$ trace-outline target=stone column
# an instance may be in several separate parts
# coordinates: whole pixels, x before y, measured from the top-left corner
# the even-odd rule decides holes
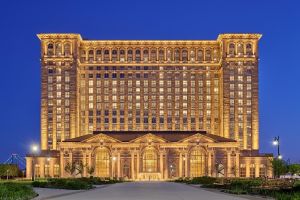
[[[240,176],[240,153],[238,152],[236,152],[235,167],[235,171],[236,169],[235,174],[236,172],[235,176],[238,177]]]
[[[164,176],[162,175],[164,175],[163,170],[163,166],[164,168],[163,163],[163,152],[160,152],[160,168],[161,178],[162,180]]]
[[[87,177],[87,169],[86,165],[87,167],[86,158],[86,154],[84,151],[83,156],[83,162],[82,160],[83,166],[83,176],[86,177]]]
[[[121,159],[120,152],[118,152],[117,157],[117,177],[120,178],[121,174],[121,169],[120,171],[121,163]]]
[[[188,154],[186,151],[185,156],[185,177],[186,177],[190,176],[188,174]]]
[[[216,164],[217,156],[217,150],[215,149],[213,149],[212,154],[212,173],[214,177],[217,177],[217,169],[215,168],[217,168]]]
[[[72,152],[73,151],[69,151],[69,163],[72,164],[73,157]]]
[[[30,157],[26,157],[26,177],[27,179],[31,179],[32,177],[32,159],[34,158]]]
[[[60,152],[60,177],[65,177],[64,174],[64,153],[62,149]]]
[[[208,151],[208,163],[207,161],[208,165],[208,174],[206,175],[211,176],[212,176],[212,161],[211,163],[212,158],[211,160],[212,155],[210,154],[212,154],[211,151]]]
[[[179,177],[182,177],[182,154],[180,151],[179,158]]]
[[[115,168],[115,164],[116,160],[115,155],[112,155],[112,170],[111,168],[112,172],[111,174],[114,179],[116,177],[115,170],[116,172]]]
[[[250,177],[250,166],[249,162],[246,162],[246,177]]]
[[[131,154],[131,179],[134,180],[135,178],[135,172],[134,168],[135,168],[134,166],[135,162],[134,161],[135,155],[133,151]]]
[[[48,160],[49,168],[49,176],[52,177],[54,176],[54,158],[50,158],[49,162]]]
[[[164,175],[164,179],[168,179],[168,155],[169,154],[165,153],[165,168]]]
[[[39,160],[41,161],[38,163],[40,166],[40,177],[43,178],[45,177],[45,160],[46,158],[41,157]]]
[[[260,166],[259,162],[256,162],[255,165],[255,177],[259,177],[259,174]]]
[[[231,177],[231,170],[232,172],[231,167],[231,151],[227,151],[227,177]]]
[[[136,178],[138,179],[139,178],[140,166],[140,153],[138,150],[137,155],[137,164],[136,171],[137,173]]]

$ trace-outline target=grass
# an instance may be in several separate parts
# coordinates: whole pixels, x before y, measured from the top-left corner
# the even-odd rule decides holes
[[[113,184],[116,183],[122,182],[123,181],[116,179],[104,178],[92,177],[88,178],[82,177],[84,178],[52,178],[44,180],[40,180],[32,182],[32,186],[34,187],[49,188],[63,189],[76,190],[87,190],[93,188],[93,185]]]
[[[37,194],[35,193],[30,185],[26,183],[10,182],[4,181],[6,182],[0,182],[0,200],[28,200],[33,198],[37,196]]]
[[[201,184],[201,187],[212,188],[218,189],[224,192],[238,195],[243,194],[257,195],[266,196],[272,197],[277,200],[300,200],[300,180],[294,182],[290,180],[277,179],[273,180],[253,179],[229,178],[222,178],[200,177],[196,177],[191,179],[179,179],[174,182],[178,182],[192,184]]]

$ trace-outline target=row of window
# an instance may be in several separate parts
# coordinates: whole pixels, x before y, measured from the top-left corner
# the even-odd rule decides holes
[[[81,50],[81,61],[84,62],[89,61],[87,62],[102,61],[122,61],[120,62],[129,61],[171,61],[180,61],[184,62],[191,61],[217,61],[219,56],[218,50],[209,48],[210,49],[199,49],[195,50],[181,49],[178,48],[174,49],[165,49],[167,50],[161,49],[158,50],[154,49],[143,49],[145,50],[137,49],[99,49]]]
[[[69,43],[61,44],[63,43],[50,43],[47,45],[47,49],[46,51],[48,56],[54,56],[52,55],[60,56],[64,55],[65,56],[70,56],[71,54],[71,44]]]
[[[239,55],[237,56],[246,55],[253,55],[253,45],[250,43],[245,44],[245,45],[242,43],[231,43],[229,44],[228,45],[228,55],[230,56]]]

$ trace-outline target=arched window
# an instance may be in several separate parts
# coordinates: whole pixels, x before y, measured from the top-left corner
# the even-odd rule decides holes
[[[238,43],[237,48],[237,54],[239,55],[243,55],[244,53],[244,45],[242,43]]]
[[[144,61],[148,61],[149,59],[149,51],[148,50],[144,50],[143,53],[143,59]]]
[[[67,56],[71,55],[71,45],[68,43],[64,45],[64,55]]]
[[[98,149],[95,154],[96,159],[95,160],[95,171],[97,176],[100,177],[109,177],[109,170],[110,158],[109,153],[107,149]],[[91,167],[90,165],[89,167]]]
[[[109,61],[110,59],[110,55],[109,50],[105,49],[107,50],[104,50],[104,61]]]
[[[81,62],[85,62],[86,60],[86,52],[87,51],[83,50],[81,52]]]
[[[137,61],[141,61],[141,52],[138,48],[135,52],[135,60]]]
[[[127,59],[128,61],[132,61],[133,59],[133,52],[130,48],[130,50],[128,50],[127,55]]]
[[[155,149],[151,148],[144,150],[143,159],[143,171],[146,172],[157,172],[157,155]]]
[[[56,43],[55,49],[56,53],[57,57],[58,56],[62,55],[62,44],[60,43]]]
[[[204,176],[205,174],[205,154],[203,150],[199,148],[194,148],[190,153],[190,176],[193,177],[197,177]]]
[[[264,164],[260,164],[259,171],[259,177],[265,177],[266,175],[266,166]]]
[[[183,51],[182,49],[182,61],[184,62],[188,61],[188,52],[185,48]]]
[[[156,55],[157,57],[156,53],[156,50],[152,49],[151,52],[151,61],[156,61]]]
[[[205,60],[207,61],[211,61],[212,60],[211,55],[211,50],[206,50],[205,53]]]
[[[203,62],[203,50],[198,50],[197,55],[197,60],[201,62],[202,60]]]
[[[180,61],[180,50],[179,49],[175,49],[175,61]]]
[[[246,54],[248,55],[252,55],[253,54],[252,45],[253,44],[248,43],[246,46]]]
[[[90,62],[94,61],[94,51],[93,50],[89,50],[88,53],[88,61]]]
[[[51,56],[52,55],[54,54],[54,48],[52,43],[49,43],[47,46],[47,55]]]
[[[235,44],[231,43],[229,45],[229,50],[228,48],[229,52],[228,50],[229,55],[235,55]]]
[[[97,61],[101,61],[102,55],[101,54],[101,50],[96,50],[96,59]]]
[[[159,61],[164,61],[164,50],[160,49],[159,52]]]
[[[112,50],[112,61],[117,61],[117,55],[118,57],[117,53],[117,50]]]
[[[120,61],[124,62],[125,60],[125,52],[122,48],[119,53],[120,55]]]

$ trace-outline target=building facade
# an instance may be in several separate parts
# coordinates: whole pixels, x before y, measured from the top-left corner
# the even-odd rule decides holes
[[[258,82],[258,44],[261,34],[222,34],[215,40],[85,40],[78,34],[38,34],[41,44],[41,75],[42,79],[41,112],[41,151],[39,155],[27,155],[27,176],[31,177],[33,167],[36,176],[56,176],[65,177],[71,175],[66,173],[65,166],[71,164],[83,166],[81,176],[120,177],[136,180],[146,180],[150,179],[163,180],[177,177],[214,176],[235,176],[247,177],[270,176],[269,163],[270,155],[259,154]]]

